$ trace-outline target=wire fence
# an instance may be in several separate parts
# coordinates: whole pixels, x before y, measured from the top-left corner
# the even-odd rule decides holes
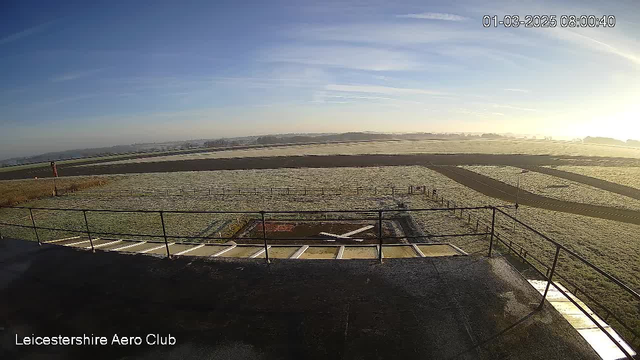
[[[346,195],[369,196],[424,195],[434,189],[428,189],[426,185],[411,185],[407,186],[389,186],[367,187],[362,186],[320,187],[180,187],[148,189],[122,189],[108,190],[96,189],[84,191],[80,194],[84,196],[115,197],[182,196],[216,196],[220,197],[231,196],[262,196],[266,195],[273,196],[342,196]]]

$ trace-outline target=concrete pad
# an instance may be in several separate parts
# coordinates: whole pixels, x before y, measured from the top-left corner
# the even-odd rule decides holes
[[[73,236],[65,238],[50,240],[43,243],[50,244],[52,244],[60,242],[65,241],[76,239],[78,239],[81,237],[79,236]]]
[[[118,239],[109,239],[97,238],[99,239],[94,239],[92,240],[94,248],[98,246],[110,243],[115,241]],[[91,249],[91,245],[90,242],[86,242],[88,243],[81,244],[80,248],[81,247],[85,247],[87,249]]]
[[[126,249],[119,250],[117,251],[128,252],[138,252],[147,250],[158,246],[165,243],[157,242],[141,242],[139,245],[126,248]]]
[[[50,244],[54,245],[67,245],[79,242],[80,241],[87,240],[89,239],[85,236],[81,236],[81,237],[65,239],[66,240],[57,241]]]
[[[208,244],[203,247],[189,252],[184,256],[210,256],[215,254],[219,252],[224,249],[230,247],[227,245],[217,245],[219,244],[211,245]]]
[[[139,241],[127,240],[123,240],[118,243],[116,243],[109,245],[102,246],[97,249],[104,251],[109,251],[130,245],[142,243]]]
[[[177,244],[177,243],[169,247],[170,253],[171,254],[173,255],[198,246],[200,245],[196,244]],[[166,255],[166,248],[164,252]]]
[[[599,329],[586,329],[578,330],[580,334],[584,337],[603,360],[613,360],[624,359],[625,357],[624,353],[612,342],[610,338],[606,335]],[[614,330],[609,327],[606,329],[608,333],[612,335],[623,348],[633,356],[637,353],[627,345]]]
[[[383,257],[388,258],[407,258],[418,257],[419,255],[414,249],[412,245],[392,246],[387,246],[383,245]]]
[[[298,259],[335,259],[339,250],[339,246],[310,246]]]
[[[269,249],[269,258],[275,258],[288,259],[301,247],[297,246],[271,246]],[[264,252],[255,258],[265,258],[266,256]]]
[[[163,243],[158,243],[155,247],[157,248],[146,252],[145,253],[145,254],[166,255],[167,255],[167,246]],[[168,243],[169,251],[170,253],[179,252],[179,251],[174,250],[177,245],[177,244]]]
[[[224,258],[230,257],[247,258],[251,256],[260,250],[264,250],[264,246],[236,246],[235,248],[220,255],[219,257],[226,257]]]
[[[345,259],[377,259],[378,255],[377,247],[373,246],[345,246],[344,252],[342,258]]]
[[[455,248],[447,244],[435,244],[431,245],[423,244],[417,244],[417,246],[423,254],[427,257],[451,256],[462,255]]]
[[[554,283],[560,288],[592,317],[595,319],[596,323],[590,319],[583,312],[558,290],[552,284],[549,288],[546,299],[584,338],[602,359],[611,360],[623,359],[626,356],[610,338],[596,325],[601,325],[608,333],[632,355],[636,354],[623,339],[602,319],[598,316],[582,301],[570,292],[560,283]],[[547,283],[546,281],[538,280],[528,280],[531,285],[540,293],[544,293]]]
[[[74,242],[70,243],[64,246],[66,246],[79,248],[83,248],[91,245],[88,239],[85,240],[81,239]],[[93,239],[93,240],[95,244],[96,239]]]

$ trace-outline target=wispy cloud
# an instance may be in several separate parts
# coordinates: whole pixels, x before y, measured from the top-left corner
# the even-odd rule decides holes
[[[575,44],[591,50],[603,52],[618,56],[629,60],[637,65],[640,65],[640,56],[637,54],[619,48],[604,42],[568,29],[550,29],[551,31],[545,33],[557,38],[574,43]]]
[[[2,45],[19,40],[24,38],[41,32],[59,20],[53,20],[48,22],[32,27],[16,33],[12,34],[0,39],[0,45]]]
[[[309,65],[376,71],[384,71],[415,70],[420,68],[421,64],[415,56],[406,52],[379,48],[350,46],[283,46],[281,47],[267,49],[260,54],[260,58],[264,61],[273,62],[293,63]]]
[[[427,12],[422,13],[418,13],[410,14],[398,15],[395,17],[404,18],[421,19],[432,20],[455,21],[461,21],[468,20],[468,18],[453,14],[445,13]]]
[[[485,43],[522,45],[533,46],[538,44],[533,35],[522,33],[494,32],[478,31],[477,28],[456,26],[452,27],[442,22],[421,22],[417,23],[369,23],[345,24],[322,26],[301,26],[293,29],[289,29],[282,35],[306,41],[312,41],[373,44],[383,44],[396,47],[402,45],[409,45],[435,43],[470,42],[475,41]]]
[[[505,88],[507,89],[503,89],[504,91],[515,92],[525,93],[529,93],[530,91],[525,89],[509,88]]]
[[[99,68],[101,69],[96,69],[79,71],[75,71],[62,74],[55,76],[50,79],[53,82],[60,82],[73,80],[84,77],[92,75],[100,72],[104,70],[104,68]]]
[[[401,88],[381,86],[371,85],[352,85],[330,84],[325,87],[325,90],[334,91],[364,93],[384,94],[391,95],[418,95],[441,96],[448,94],[444,92],[422,89],[410,88]]]

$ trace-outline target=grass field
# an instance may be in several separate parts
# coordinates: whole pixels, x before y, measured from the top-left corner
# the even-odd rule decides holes
[[[505,204],[478,193],[436,172],[420,166],[400,167],[250,170],[201,172],[185,172],[127,175],[104,186],[104,190],[143,190],[172,188],[243,187],[280,187],[395,186],[424,185],[460,205]],[[263,210],[322,210],[396,208],[402,203],[410,208],[428,208],[441,206],[423,196],[338,196],[260,195],[208,196],[204,195],[168,196],[103,197],[79,192],[65,196],[34,201],[30,205],[71,208],[116,209],[256,211]],[[521,206],[518,212],[518,218],[588,259],[636,289],[640,289],[640,226]],[[601,276],[572,259],[562,258],[559,271],[612,306],[616,313],[634,319],[635,328],[640,330],[640,306],[614,287]],[[249,218],[257,218],[259,215],[165,214],[167,232],[177,240],[184,236],[229,236]],[[92,212],[88,215],[91,231],[124,233],[149,234],[156,240],[162,240],[162,231],[158,213],[146,214],[96,213]],[[503,216],[498,216],[497,230],[524,245],[530,252],[550,266],[555,249],[534,234],[519,227],[513,230],[513,223]],[[414,214],[415,221],[426,233],[439,234],[469,233],[470,227],[448,212]],[[81,212],[67,212],[35,211],[35,219],[39,226],[63,226],[71,229],[84,230],[84,220]],[[470,253],[484,254],[487,248],[487,241],[475,238],[443,238]],[[30,226],[29,213],[20,209],[1,209],[0,214],[1,219]],[[9,229],[2,226],[2,232],[6,235],[34,239],[32,229]],[[69,232],[43,231],[39,234],[44,240],[74,235]],[[475,211],[488,220],[491,216],[489,211]]]
[[[282,156],[310,155],[399,154],[438,153],[446,154],[451,153],[512,154],[594,156],[602,156],[640,158],[640,149],[632,148],[545,141],[523,140],[423,140],[419,141],[385,141],[366,143],[356,143],[313,145],[304,145],[285,147],[207,152],[190,154],[162,156],[124,160],[102,163],[101,165],[147,162],[172,161],[195,159]]]
[[[513,186],[517,186],[519,176],[521,189],[536,194],[565,201],[571,201],[599,205],[616,207],[636,210],[640,210],[640,200],[635,199],[576,182],[536,172],[530,172],[521,174],[522,169],[516,167],[506,166],[461,166],[461,167],[489,177]],[[633,168],[619,168],[619,174],[629,174],[628,169],[635,169]]]
[[[640,189],[640,167],[610,167],[588,166],[557,166],[556,169],[592,177],[639,189]]]

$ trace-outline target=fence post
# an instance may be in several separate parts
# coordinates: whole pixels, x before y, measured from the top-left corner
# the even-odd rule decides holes
[[[31,208],[29,208],[30,216],[30,217],[32,221],[33,228],[38,244],[38,245],[42,245],[42,244],[39,237],[36,226],[34,217]]]
[[[171,257],[169,249],[169,247],[166,232],[165,223],[163,213],[163,211],[159,211],[160,215],[163,233],[164,240],[167,254],[167,258],[170,259]]]
[[[545,289],[542,300],[538,308],[538,310],[542,309],[552,280],[552,278],[554,274],[560,250],[560,246],[556,244],[556,251],[551,271],[548,278],[548,282]]]
[[[378,234],[379,246],[378,259],[382,264],[382,217],[383,211],[379,209],[378,214]]]
[[[267,241],[266,232],[265,212],[264,211],[260,211],[262,224],[263,236],[265,252],[266,263],[269,264],[269,258]]]
[[[493,241],[494,239],[495,225],[496,208],[492,207],[492,215],[491,232],[490,243],[488,257],[491,257],[492,253]]]
[[[91,247],[92,252],[95,252],[95,250],[91,235],[89,228],[86,212],[86,210],[83,210],[83,216],[84,218],[87,235],[89,239]]]

